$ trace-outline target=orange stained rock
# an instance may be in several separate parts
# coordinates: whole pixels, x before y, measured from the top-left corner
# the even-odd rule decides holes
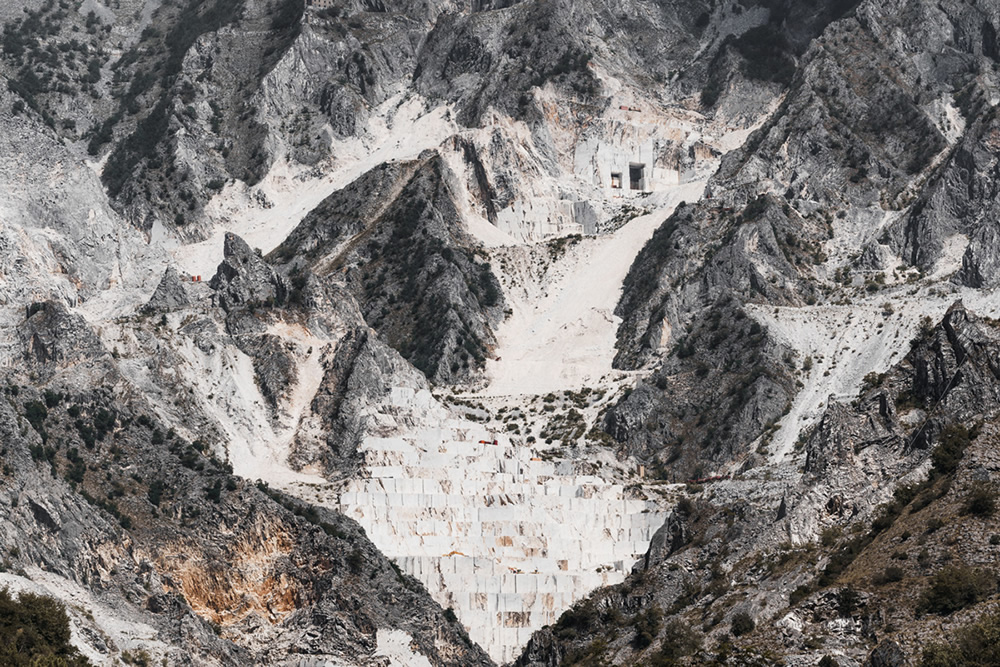
[[[159,571],[170,575],[176,592],[181,593],[197,615],[209,621],[224,626],[231,625],[254,613],[272,623],[277,623],[307,602],[309,594],[300,582],[283,570],[294,547],[294,541],[281,525],[262,521],[234,534],[222,551],[209,557],[196,545],[189,543],[169,545],[156,559]]]

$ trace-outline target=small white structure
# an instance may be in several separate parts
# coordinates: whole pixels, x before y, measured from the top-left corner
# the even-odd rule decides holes
[[[601,143],[596,146],[590,166],[593,171],[595,183],[605,189],[609,196],[623,196],[653,191],[655,157],[654,152],[655,140],[646,140],[639,144],[611,144]]]
[[[577,144],[574,159],[574,170],[576,174],[588,180],[603,191],[606,197],[612,198],[633,196],[655,191],[678,184],[681,179],[680,169],[676,155],[676,140],[657,136],[660,126],[617,122],[612,122],[603,127],[602,131],[582,140]]]

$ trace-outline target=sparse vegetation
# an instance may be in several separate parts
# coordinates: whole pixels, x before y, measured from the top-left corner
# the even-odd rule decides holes
[[[882,573],[878,574],[873,577],[872,583],[877,586],[880,586],[901,581],[905,578],[905,572],[900,566],[887,566]]]
[[[670,667],[679,664],[679,660],[698,651],[702,645],[702,638],[697,632],[689,627],[683,620],[675,618],[668,622],[661,637],[661,645],[659,650],[651,660],[650,664],[654,667]]]
[[[71,645],[69,619],[63,604],[51,598],[24,592],[15,598],[6,587],[0,590],[0,663],[9,667],[88,667],[92,664]]]
[[[997,591],[997,576],[989,570],[960,565],[958,566],[946,566],[932,576],[929,584],[922,594],[917,609],[918,613],[928,613],[940,615],[947,615],[976,603]]]
[[[979,517],[987,517],[991,516],[995,513],[997,505],[997,490],[995,486],[986,482],[976,482],[971,487],[966,495],[962,509],[964,514],[970,514]]]
[[[994,609],[973,622],[965,625],[950,633],[945,642],[935,642],[924,648],[918,667],[984,667],[1000,665],[1000,612]]]
[[[731,623],[731,633],[737,637],[748,634],[754,630],[756,625],[751,615],[746,612],[739,612],[733,616]]]
[[[939,437],[939,443],[932,453],[932,462],[934,470],[940,474],[949,474],[955,472],[966,448],[967,448],[975,436],[963,424],[955,423],[947,426],[943,429]]]

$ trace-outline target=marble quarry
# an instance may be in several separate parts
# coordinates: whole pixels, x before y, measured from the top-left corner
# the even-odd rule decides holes
[[[409,408],[433,402],[426,390],[394,388],[391,400],[396,415],[379,415],[405,427],[383,429],[378,436],[368,436],[361,447],[367,475],[349,483],[339,494],[339,509],[359,522],[373,541],[407,573],[421,581],[442,606],[453,609],[473,638],[501,663],[514,659],[535,630],[555,622],[560,614],[596,587],[621,582],[645,551],[655,530],[664,522],[666,507],[644,498],[637,488],[580,472],[573,462],[545,461],[537,450],[487,430],[482,424],[453,417],[444,409],[410,413]]]

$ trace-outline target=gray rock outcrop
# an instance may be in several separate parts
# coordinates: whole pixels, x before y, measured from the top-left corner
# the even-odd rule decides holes
[[[283,302],[287,295],[287,289],[283,278],[263,260],[260,254],[252,249],[243,239],[233,233],[227,233],[224,242],[224,258],[209,284],[215,292],[215,298],[220,307],[228,312],[238,308],[250,308]]]
[[[145,306],[146,310],[153,312],[174,310],[189,305],[190,301],[185,287],[181,278],[174,266],[168,266],[164,273],[162,278],[153,294]]]

